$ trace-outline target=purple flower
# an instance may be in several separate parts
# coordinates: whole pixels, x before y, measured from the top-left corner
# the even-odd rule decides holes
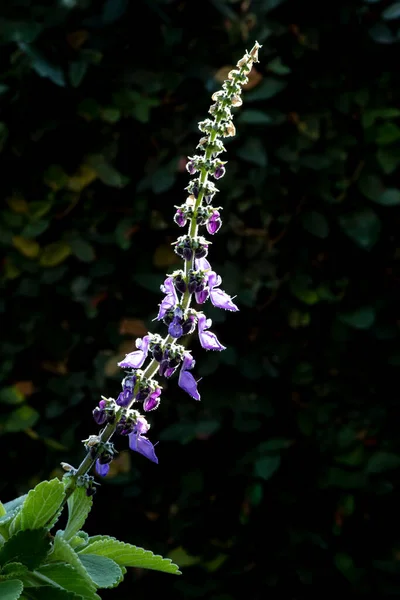
[[[186,225],[187,221],[187,219],[182,209],[178,207],[177,211],[174,216],[174,220],[176,224],[180,227],[184,227]]]
[[[148,412],[156,409],[158,406],[160,402],[161,388],[158,387],[151,393],[149,395],[144,401],[143,405],[143,409]]]
[[[237,306],[232,302],[231,297],[218,287],[222,282],[222,278],[213,271],[208,272],[208,284],[211,303],[216,307],[235,312],[239,310]]]
[[[215,210],[214,211],[211,215],[206,224],[206,228],[209,234],[213,235],[214,234],[219,230],[222,224],[219,211]]]
[[[174,311],[174,316],[168,328],[168,332],[172,337],[176,339],[180,338],[183,334],[183,329],[182,325],[183,321],[183,313],[181,307],[176,307]]]
[[[220,351],[226,349],[219,341],[216,336],[216,335],[209,331],[207,331],[212,324],[211,319],[207,319],[204,314],[198,313],[198,331],[200,343],[203,348],[207,350],[215,350]]]
[[[103,464],[100,461],[100,459],[97,459],[96,462],[96,470],[99,476],[105,477],[108,473],[110,468],[110,464],[109,463]]]
[[[187,162],[186,167],[187,170],[190,174],[191,175],[195,174],[197,170],[195,162],[192,160],[191,160]]]
[[[143,417],[139,417],[137,420],[136,426],[133,432],[129,436],[129,446],[131,450],[138,452],[150,460],[158,464],[158,459],[155,454],[154,445],[142,434],[148,432],[149,426],[146,421]]]
[[[164,282],[164,283],[161,287],[161,291],[167,295],[165,297],[159,306],[159,312],[157,316],[157,320],[161,320],[165,315],[168,310],[176,305],[178,301],[178,299],[176,291],[172,277],[168,277]]]
[[[128,368],[137,369],[141,367],[145,361],[147,356],[151,336],[147,335],[142,338],[137,338],[135,344],[138,350],[127,354],[124,360],[117,364],[122,368]]]
[[[223,165],[219,165],[215,170],[214,173],[214,177],[215,179],[219,179],[223,177],[224,176],[226,171],[224,166]]]
[[[212,304],[216,307],[234,312],[239,311],[238,307],[232,302],[231,297],[222,290],[219,287],[222,282],[222,278],[213,271],[209,262],[204,258],[195,261],[196,269],[205,271],[207,278],[207,287]],[[196,301],[200,304],[204,302],[203,296],[199,293],[199,298],[196,293]]]
[[[193,375],[189,371],[195,366],[195,361],[189,351],[184,351],[184,358],[180,372],[178,381],[178,385],[192,397],[196,400],[200,400],[200,395],[197,389],[197,383]]]

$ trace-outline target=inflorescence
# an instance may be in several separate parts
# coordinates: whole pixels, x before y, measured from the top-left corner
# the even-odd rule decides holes
[[[242,105],[241,94],[242,86],[248,82],[247,76],[258,59],[260,45],[256,42],[253,48],[240,59],[236,69],[231,70],[220,91],[215,92],[212,97],[213,103],[209,110],[211,116],[198,124],[203,135],[197,147],[199,154],[189,157],[186,168],[192,179],[187,187],[188,197],[182,205],[176,207],[174,221],[180,227],[188,227],[187,233],[179,237],[174,244],[174,252],[183,259],[183,268],[168,275],[160,289],[165,296],[161,301],[156,319],[163,322],[168,329],[168,333],[163,339],[160,335],[150,333],[136,340],[136,350],[126,355],[119,365],[125,372],[121,392],[116,399],[103,397],[92,413],[96,423],[104,427],[99,436],[90,436],[84,443],[88,454],[74,475],[85,476],[95,461],[98,475],[105,476],[116,452],[110,439],[115,433],[128,436],[130,449],[140,453],[152,461],[158,463],[153,444],[146,436],[150,426],[145,418],[136,409],[140,404],[145,412],[155,411],[160,403],[162,390],[158,377],[171,378],[178,369],[178,385],[196,400],[200,400],[197,382],[192,373],[195,363],[193,356],[179,341],[182,337],[197,331],[201,346],[207,350],[221,351],[225,348],[210,330],[212,322],[200,308],[209,300],[216,307],[234,312],[239,310],[230,297],[221,287],[222,279],[212,268],[207,258],[211,242],[198,233],[203,227],[209,235],[215,235],[222,225],[221,206],[214,207],[212,203],[218,190],[212,179],[219,180],[224,176],[226,162],[218,158],[225,150],[222,139],[235,135],[231,109]],[[94,493],[92,484],[87,492]],[[196,307],[190,306],[193,299]],[[147,358],[150,363],[144,368]]]

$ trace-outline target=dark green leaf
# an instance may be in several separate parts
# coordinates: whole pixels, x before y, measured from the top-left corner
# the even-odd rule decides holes
[[[351,312],[345,313],[340,314],[339,317],[342,322],[351,327],[358,329],[366,329],[370,328],[373,324],[375,320],[375,310],[370,306],[365,306],[357,309]]]
[[[311,211],[303,214],[302,219],[303,226],[307,231],[313,235],[322,239],[326,238],[329,233],[329,225],[326,217],[322,214],[316,211]]]
[[[40,482],[34,489],[29,492],[23,504],[21,511],[21,525],[22,529],[37,529],[48,526],[49,523],[53,522],[53,518],[58,512],[65,496],[65,486],[60,480],[56,479],[51,479],[53,480]]]
[[[381,229],[381,222],[379,218],[372,209],[365,208],[346,215],[339,216],[339,224],[343,231],[360,247],[368,250],[372,248],[375,244],[378,241]]]
[[[400,2],[395,2],[387,7],[382,13],[382,17],[386,20],[400,19]]]
[[[400,456],[389,452],[381,451],[376,451],[370,458],[367,464],[366,468],[366,472],[370,474],[374,474],[388,471],[400,468]]]
[[[44,528],[41,529],[21,531],[17,533],[8,540],[0,550],[0,564],[3,565],[8,562],[19,562],[25,565],[31,570],[39,566],[43,561],[50,549],[50,541],[47,532]]]
[[[237,156],[238,156],[244,160],[254,164],[260,167],[266,167],[268,163],[268,157],[265,148],[263,144],[259,138],[248,138],[245,142],[236,152]]]
[[[259,477],[265,480],[269,480],[272,476],[279,468],[281,461],[280,455],[272,455],[270,456],[265,456],[256,460],[254,467],[254,474]]]
[[[255,89],[247,93],[245,93],[244,98],[245,103],[252,102],[256,101],[267,100],[271,98],[283,90],[287,86],[287,82],[283,80],[272,78],[265,78]]]

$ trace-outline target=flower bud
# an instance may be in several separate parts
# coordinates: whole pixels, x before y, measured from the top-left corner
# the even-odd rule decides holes
[[[192,160],[191,160],[187,162],[186,167],[186,168],[190,175],[191,175],[195,174],[197,170],[195,162]]]
[[[218,165],[220,166],[217,166],[213,174],[213,175],[215,179],[219,179],[223,177],[224,176],[226,171],[224,166],[222,165]]]
[[[182,209],[178,207],[177,211],[174,216],[174,220],[176,224],[180,227],[184,227],[186,225],[187,221],[187,219]]]
[[[221,220],[219,211],[215,210],[212,214],[208,221],[206,225],[206,228],[209,234],[213,235],[214,234],[219,230],[222,224],[222,220]]]

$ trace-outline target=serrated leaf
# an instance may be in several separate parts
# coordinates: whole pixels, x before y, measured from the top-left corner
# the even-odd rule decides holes
[[[52,521],[54,516],[57,512],[63,501],[65,496],[65,486],[61,481],[55,478],[49,481],[44,481],[40,483],[32,490],[28,494],[21,509],[21,526],[23,530],[28,529],[36,529],[47,526]]]
[[[87,600],[100,600],[100,598],[95,592],[86,579],[75,569],[69,565],[66,565],[62,563],[55,563],[53,564],[48,564],[36,569],[36,572],[53,582],[57,585],[66,590],[77,594]]]
[[[98,537],[94,540],[89,538],[89,545],[78,552],[80,556],[84,554],[93,554],[105,556],[114,560],[119,566],[144,568],[156,570],[173,574],[180,574],[179,568],[168,559],[163,558],[139,547],[119,541],[114,538],[107,536],[101,536],[101,540]]]
[[[18,580],[9,580],[0,582],[0,596],[1,600],[18,600],[22,593],[23,589],[23,583]]]
[[[58,531],[54,539],[52,552],[48,558],[48,562],[54,562],[67,564],[76,569],[76,570],[87,582],[90,588],[95,589],[94,584],[90,576],[87,572],[75,550],[73,550],[68,542],[63,537],[63,531]]]
[[[47,267],[51,267],[56,266],[60,264],[66,260],[71,253],[71,247],[65,242],[57,242],[47,245],[43,250],[39,260],[41,266]]]
[[[76,535],[72,537],[69,541],[70,546],[74,549],[78,547],[79,546],[86,545],[88,542],[89,537],[87,533],[83,531],[79,531]]]
[[[2,567],[0,576],[2,580],[3,579],[21,578],[27,573],[28,569],[26,566],[19,562],[12,562],[8,563]]]
[[[82,596],[76,594],[68,591],[61,588],[57,588],[53,586],[41,586],[34,588],[29,588],[29,599],[32,600],[82,600]]]
[[[0,549],[0,564],[4,564],[8,562],[19,562],[25,565],[32,570],[41,564],[50,549],[50,540],[48,537],[46,528],[41,529],[21,531],[12,536]]]
[[[7,512],[8,513],[22,506],[27,496],[27,494],[26,494],[5,503],[4,502],[4,506]]]
[[[81,528],[85,522],[88,515],[92,507],[93,501],[92,497],[88,497],[84,488],[77,488],[71,496],[69,497],[67,502],[68,506],[68,520],[66,528],[63,534],[64,539],[68,540],[74,536]]]
[[[116,562],[109,558],[95,554],[87,554],[80,557],[83,565],[97,587],[102,588],[111,588],[116,586],[123,580],[123,574],[122,570]]]

